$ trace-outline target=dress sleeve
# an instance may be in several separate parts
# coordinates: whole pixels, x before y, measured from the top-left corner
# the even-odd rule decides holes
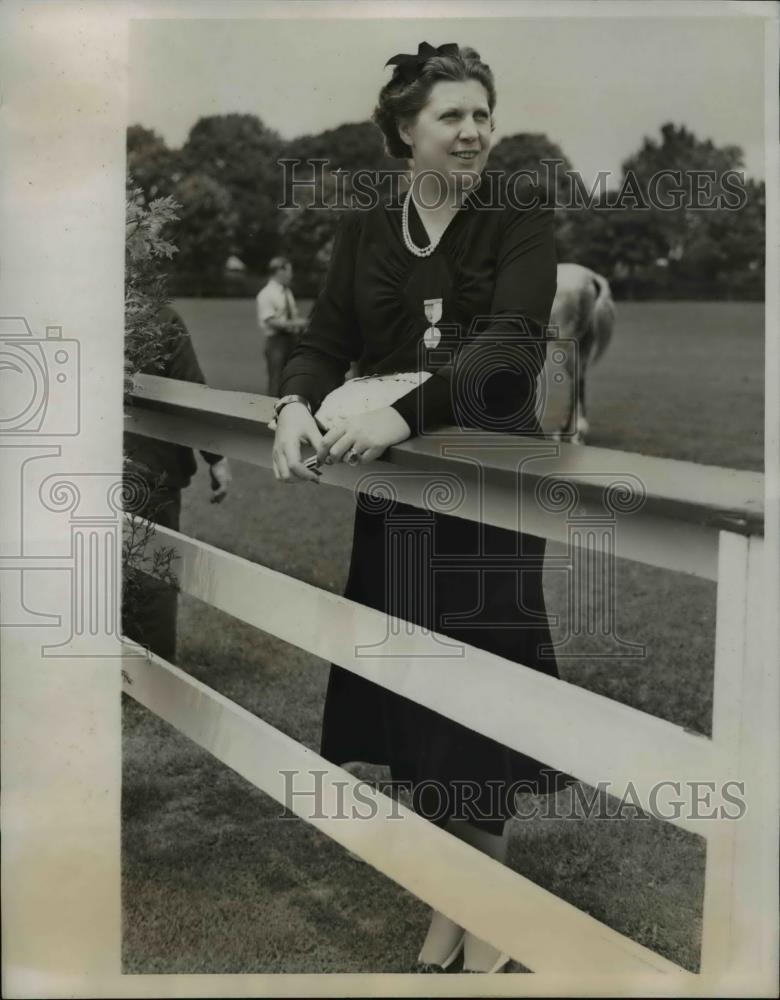
[[[544,364],[546,355],[546,333],[557,283],[557,265],[554,236],[554,214],[551,208],[543,207],[544,199],[540,194],[531,208],[508,207],[504,210],[490,313],[461,347],[452,361],[436,369],[431,377],[418,388],[400,398],[393,406],[409,424],[413,435],[437,426],[458,424],[458,412],[465,413],[464,403],[490,414],[484,428],[522,433],[528,426],[528,416],[533,414],[537,377]],[[477,403],[484,393],[484,406]]]
[[[291,353],[281,375],[280,395],[298,394],[307,399],[314,413],[328,393],[342,384],[351,363],[359,358],[362,351],[362,342],[354,304],[354,279],[359,230],[359,217],[357,212],[344,214],[339,221],[335,235],[333,251],[324,286],[314,305],[308,326]]]

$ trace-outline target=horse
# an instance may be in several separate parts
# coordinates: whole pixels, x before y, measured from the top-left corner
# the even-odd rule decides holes
[[[608,281],[603,276],[584,266],[573,263],[559,263],[557,269],[557,288],[551,312],[549,325],[557,329],[557,338],[573,341],[573,349],[566,351],[564,365],[571,387],[568,411],[564,424],[551,436],[556,440],[566,439],[576,444],[582,443],[589,428],[586,412],[585,382],[588,368],[601,357],[611,341],[615,320],[615,307]]]

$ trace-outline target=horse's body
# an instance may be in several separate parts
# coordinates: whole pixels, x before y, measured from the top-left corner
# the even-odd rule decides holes
[[[557,269],[557,289],[551,313],[550,325],[558,328],[558,337],[573,342],[572,349],[566,351],[565,367],[571,383],[569,410],[566,420],[554,437],[565,438],[575,443],[581,443],[589,425],[586,417],[585,384],[587,370],[603,353],[611,340],[615,318],[615,309],[609,284],[604,277],[585,267],[574,263],[561,263]]]

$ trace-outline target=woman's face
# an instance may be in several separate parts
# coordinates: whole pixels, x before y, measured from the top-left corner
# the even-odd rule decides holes
[[[492,119],[486,90],[480,82],[471,79],[466,81],[439,81],[434,84],[427,103],[412,124],[399,127],[399,134],[404,142],[411,147],[415,171],[432,170],[441,173],[448,187],[459,176],[464,179],[466,174],[479,175],[486,166],[492,138]]]

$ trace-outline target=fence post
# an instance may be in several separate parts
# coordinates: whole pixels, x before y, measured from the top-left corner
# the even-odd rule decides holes
[[[770,983],[775,972],[773,965],[776,891],[766,875],[772,871],[772,853],[775,849],[774,814],[764,806],[773,801],[773,767],[766,735],[776,723],[774,663],[764,650],[764,539],[720,532],[713,710],[713,739],[723,763],[723,773],[711,776],[718,781],[744,782],[744,813],[737,818],[715,818],[708,837],[702,939],[701,974],[716,977],[720,985],[731,981],[735,987],[749,990],[752,982],[758,990]]]

